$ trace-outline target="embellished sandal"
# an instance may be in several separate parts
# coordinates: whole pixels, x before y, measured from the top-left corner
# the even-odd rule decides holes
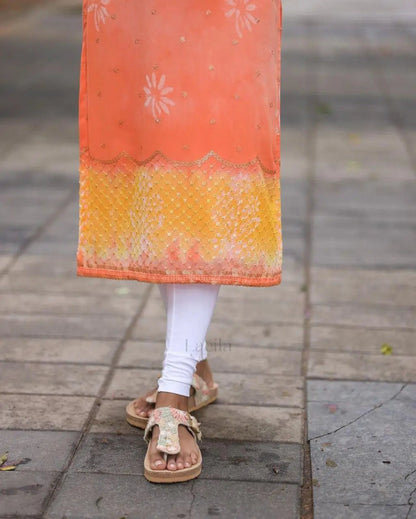
[[[193,387],[195,391],[189,398],[189,412],[195,411],[208,405],[216,400],[218,395],[218,384],[215,383],[213,388],[210,389],[204,380],[195,372],[193,376],[191,387]],[[150,418],[137,415],[135,411],[134,405],[137,400],[137,398],[126,405],[126,419],[129,424],[133,426],[145,429],[149,419]],[[157,395],[157,390],[152,394],[145,398],[146,402],[155,404]]]
[[[145,441],[149,444],[152,436],[152,430],[155,425],[159,425],[159,435],[157,445],[157,450],[163,452],[165,461],[166,462],[168,454],[176,454],[180,452],[180,446],[178,430],[181,424],[186,426],[196,440],[201,440],[202,434],[199,427],[200,423],[188,412],[172,407],[160,407],[154,409],[149,419],[145,429],[144,436]],[[149,447],[144,460],[144,475],[147,480],[156,483],[170,483],[186,481],[197,477],[201,473],[202,467],[202,457],[200,449],[197,444],[198,455],[198,459],[196,463],[190,467],[175,470],[163,469],[152,469],[149,460]]]

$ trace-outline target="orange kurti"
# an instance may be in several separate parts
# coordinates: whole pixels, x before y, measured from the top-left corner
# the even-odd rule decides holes
[[[261,286],[276,285],[281,282],[282,252],[280,184],[280,55],[282,14],[280,0],[83,0],[83,41],[81,62],[79,112],[80,146],[80,203],[77,275],[155,282],[210,283]]]

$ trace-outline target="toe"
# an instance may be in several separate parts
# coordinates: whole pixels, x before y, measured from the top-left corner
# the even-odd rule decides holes
[[[192,466],[192,461],[191,456],[192,455],[188,454],[185,456],[184,465],[187,468]]]
[[[175,455],[169,455],[167,461],[167,469],[170,470],[176,470],[177,468],[175,460]]]
[[[198,457],[196,453],[192,453],[191,456],[192,464],[196,464],[198,459]]]
[[[178,470],[183,469],[184,467],[184,460],[183,456],[179,454],[176,458],[176,466]]]
[[[166,463],[165,461],[162,453],[155,453],[151,456],[150,457],[150,461],[151,467],[157,470],[164,470],[166,467]]]

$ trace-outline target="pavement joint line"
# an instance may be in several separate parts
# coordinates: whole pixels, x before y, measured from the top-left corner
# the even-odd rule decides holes
[[[303,337],[303,346],[301,364],[301,373],[303,377],[303,443],[304,449],[302,467],[302,483],[300,489],[300,512],[302,519],[313,519],[313,495],[311,457],[308,439],[308,413],[307,380],[310,344],[311,281],[312,281],[311,271],[313,232],[314,198],[316,162],[316,145],[318,121],[314,105],[317,86],[316,70],[308,61],[305,66],[305,78],[310,86],[310,93],[305,95],[305,107],[307,116],[305,126],[306,136],[306,148],[305,153],[307,161],[305,175],[306,173],[306,219],[304,229],[305,236],[304,259],[304,281],[305,287],[304,300]],[[308,18],[305,22],[305,37],[308,48],[314,49],[316,56],[316,30]]]
[[[105,377],[91,407],[89,414],[85,421],[79,438],[76,442],[71,453],[68,457],[67,461],[60,474],[55,481],[51,491],[43,503],[43,508],[42,517],[43,519],[58,492],[62,487],[75,456],[84,443],[87,436],[90,431],[93,422],[99,410],[101,401],[109,386],[113,377],[114,371],[122,353],[125,345],[129,339],[132,332],[136,324],[144,310],[154,287],[154,284],[149,284],[141,299],[138,299],[138,309],[127,327],[123,336],[120,341],[118,346],[112,357],[108,372]]]
[[[23,242],[16,253],[13,256],[9,262],[0,272],[0,280],[7,275],[12,267],[16,264],[19,259],[32,244],[35,243],[56,220],[72,202],[78,195],[79,186],[71,188],[64,198],[58,204],[52,212],[46,219],[43,224],[40,225],[34,233],[25,240]]]
[[[371,44],[368,35],[363,31],[356,36],[361,40],[369,68],[372,72],[375,82],[379,85],[379,89],[385,105],[388,110],[390,120],[400,136],[400,137],[407,152],[408,158],[414,172],[416,175],[416,154],[414,153],[412,144],[408,138],[400,111],[397,107],[396,103],[386,80],[384,70],[380,59],[379,54],[376,50],[371,48]],[[393,24],[400,29],[401,24]]]

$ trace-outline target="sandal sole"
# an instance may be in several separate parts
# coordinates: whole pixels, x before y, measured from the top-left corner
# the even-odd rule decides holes
[[[165,469],[163,470],[155,470],[150,467],[148,453],[147,451],[144,462],[144,475],[147,480],[154,483],[172,483],[188,481],[199,476],[202,470],[202,456],[198,446],[199,453],[197,463],[191,467],[173,471]]]

